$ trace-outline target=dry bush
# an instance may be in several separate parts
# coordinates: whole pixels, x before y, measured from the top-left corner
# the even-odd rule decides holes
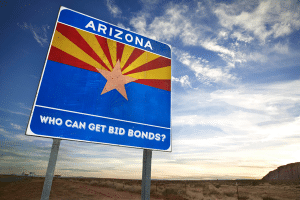
[[[164,190],[164,187],[162,186],[158,186],[158,190]]]
[[[116,183],[115,182],[114,187],[117,191],[124,191],[125,189],[125,185],[122,183]]]
[[[112,188],[116,188],[117,185],[119,185],[119,183],[116,183],[112,181],[106,181],[105,183],[106,187]]]
[[[257,186],[261,184],[262,182],[258,180],[256,180],[252,182],[252,186]]]
[[[269,197],[263,197],[263,200],[279,200],[277,198]]]
[[[233,197],[236,193],[237,192],[231,191],[225,191],[224,194],[229,197]]]
[[[200,199],[204,199],[204,197],[202,193],[200,192],[187,191],[186,194],[187,196],[193,199],[198,199],[196,200]]]
[[[127,187],[126,191],[132,192],[135,193],[141,194],[141,186],[133,185],[129,187]]]
[[[179,189],[178,194],[183,195],[187,195],[187,191],[185,190],[180,190]]]
[[[199,187],[204,188],[205,187],[205,183],[196,183],[195,185],[194,183],[194,187]]]
[[[162,195],[167,196],[173,194],[173,195],[177,195],[178,193],[176,192],[178,191],[172,188],[166,188],[162,193]]]
[[[239,195],[238,200],[248,200],[250,198],[247,196],[240,196]]]
[[[220,192],[215,189],[213,189],[209,190],[209,193],[207,194],[212,195],[217,195],[222,194]]]
[[[99,182],[94,180],[93,179],[90,183],[89,181],[89,185],[94,186],[98,186],[99,184]]]

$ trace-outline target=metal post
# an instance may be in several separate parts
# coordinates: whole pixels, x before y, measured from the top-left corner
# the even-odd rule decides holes
[[[51,189],[54,172],[57,159],[58,152],[60,144],[60,139],[53,139],[53,143],[52,146],[49,160],[46,174],[44,183],[43,190],[41,198],[41,200],[49,200],[50,193]]]
[[[150,200],[150,196],[151,178],[151,164],[152,154],[152,150],[144,149],[143,152],[143,161],[142,178],[142,182],[141,199],[144,200]]]

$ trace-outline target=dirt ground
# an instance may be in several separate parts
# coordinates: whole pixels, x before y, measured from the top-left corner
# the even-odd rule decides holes
[[[151,200],[192,200],[196,199],[203,200],[264,200],[300,200],[300,186],[299,182],[279,182],[247,181],[161,181],[151,180]],[[91,200],[95,199],[110,200],[120,199],[129,200],[141,199],[141,180],[135,180],[108,179],[88,178],[54,178],[51,190],[50,199],[86,199]],[[0,199],[4,200],[17,199],[21,200],[26,199],[31,200],[40,199],[42,193],[44,178],[16,177],[10,176],[10,181],[7,181],[9,176],[0,176]]]

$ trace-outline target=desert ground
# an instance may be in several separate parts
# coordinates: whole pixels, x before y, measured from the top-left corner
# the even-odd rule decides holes
[[[151,200],[195,200],[255,200],[300,200],[300,186],[299,181],[273,181],[269,182],[258,180],[232,180],[194,181],[173,181],[151,180]],[[98,178],[54,178],[50,195],[50,199],[86,199],[91,200],[95,199],[110,200],[119,199],[130,200],[141,199],[141,180],[108,179]],[[28,177],[5,175],[0,175],[0,199],[5,200],[18,199],[22,200],[25,199],[31,200],[40,199],[44,182],[44,178],[38,177]]]

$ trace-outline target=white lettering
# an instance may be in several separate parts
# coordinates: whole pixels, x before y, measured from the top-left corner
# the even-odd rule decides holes
[[[83,129],[81,128],[85,129],[86,127],[86,122],[82,122],[84,123],[80,122],[79,125],[79,129]]]
[[[124,135],[125,133],[125,132],[124,128],[120,128],[119,131],[119,135]]]
[[[114,37],[119,39],[122,40],[121,36],[120,38],[119,36],[124,32],[116,29],[114,30],[118,32],[118,33],[114,35]]]
[[[99,33],[102,29],[103,33],[103,34],[107,34],[105,32],[107,29],[108,28],[104,25],[99,23],[98,27],[98,31]]]
[[[74,127],[78,129],[78,125],[77,121],[75,121],[72,126],[73,129]]]
[[[155,140],[160,141],[160,134],[158,133],[156,134],[155,135]]]
[[[130,129],[128,131],[128,136],[131,137],[133,136],[133,131],[134,130]]]
[[[91,131],[94,131],[95,129],[95,124],[91,123],[90,123],[88,127]]]
[[[142,131],[142,139],[144,139],[144,136],[147,140],[148,136],[148,132],[146,132]]]
[[[96,132],[100,132],[100,130],[101,126],[98,124],[96,124],[96,129],[95,130]]]
[[[126,33],[125,38],[127,42],[132,42],[133,40],[133,39],[132,35],[128,34],[127,35]],[[130,36],[130,39],[128,39],[128,36]]]
[[[63,122],[62,119],[58,118],[57,118],[55,122],[56,122],[56,125],[61,126]]]
[[[138,138],[141,137],[141,132],[138,130],[137,129],[134,133],[134,136]]]
[[[112,36],[112,30],[114,29],[110,28],[109,36]]]
[[[118,134],[118,129],[120,128],[116,127],[115,128],[115,132],[114,132],[117,136]]]
[[[42,116],[40,115],[41,122],[43,123],[47,123],[48,119],[48,117]]]
[[[53,123],[51,124],[55,125],[55,118],[53,117],[54,118],[49,117],[49,124]]]
[[[140,46],[143,46],[143,39],[142,37],[140,41],[138,37],[136,37],[135,42],[136,46],[138,42]]]
[[[71,127],[72,125],[71,126],[72,121],[70,120],[66,120],[65,124],[67,127]]]
[[[114,132],[114,127],[113,126],[109,126],[109,131],[107,131],[111,134],[115,133]]]
[[[102,129],[103,134],[104,133],[106,126],[107,125],[101,125]]]
[[[147,41],[144,47],[144,48],[149,47],[152,51],[152,47],[150,41]]]
[[[95,32],[95,27],[93,21],[91,21],[84,27],[87,28],[92,28]],[[99,31],[98,30],[98,32],[99,32]]]
[[[149,133],[149,138],[147,139],[152,140],[154,139],[154,133],[150,132]]]

